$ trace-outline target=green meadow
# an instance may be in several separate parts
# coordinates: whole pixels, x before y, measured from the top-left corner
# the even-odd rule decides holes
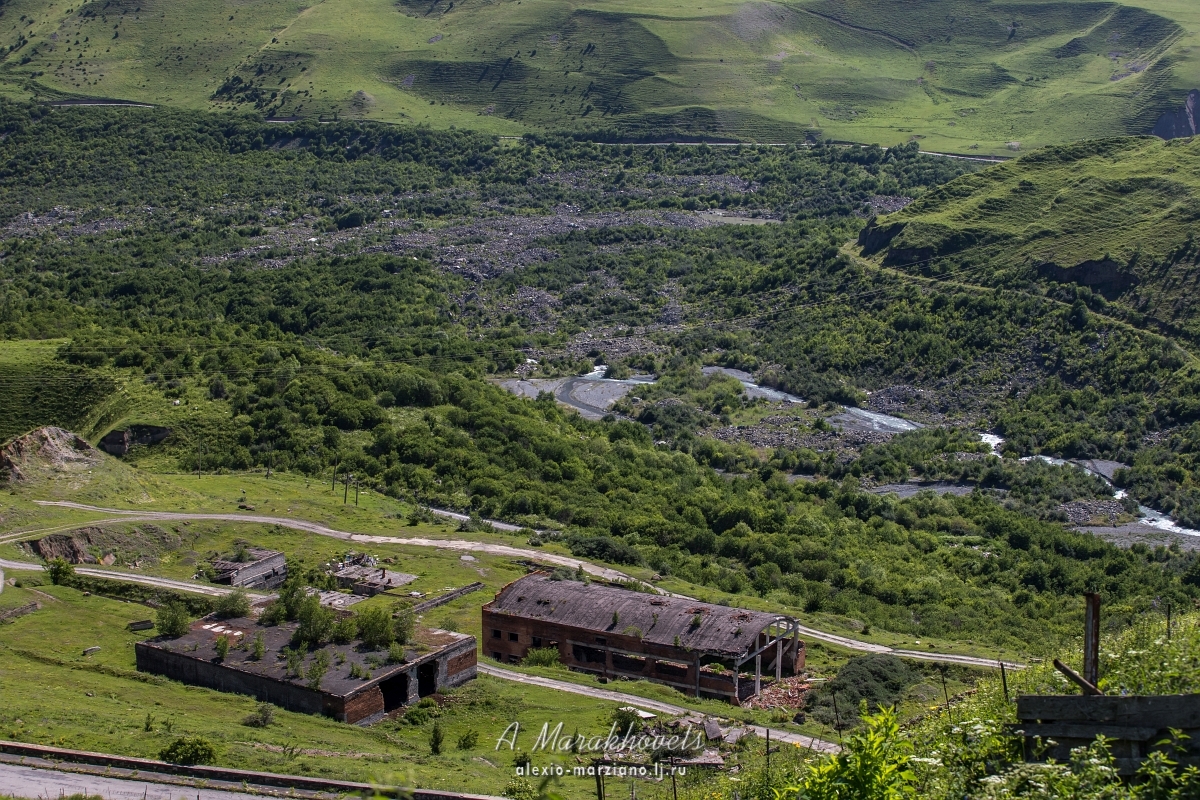
[[[974,0],[813,0],[785,3],[720,0],[585,3],[560,0],[326,0],[311,4],[289,0],[215,4],[184,0],[96,0],[88,3],[17,0],[5,6],[0,90],[14,96],[55,100],[108,98],[197,109],[247,110],[274,117],[356,118],[468,128],[505,135],[564,129],[630,139],[701,137],[790,142],[815,137],[889,145],[918,140],[923,149],[1001,155],[1067,140],[1149,132],[1160,113],[1180,107],[1187,91],[1200,85],[1199,11],[1185,0],[1133,0],[1123,3],[1046,0],[1015,5]]]

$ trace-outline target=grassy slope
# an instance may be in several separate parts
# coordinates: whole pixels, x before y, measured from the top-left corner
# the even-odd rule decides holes
[[[1194,238],[1200,205],[1200,141],[1184,140],[1168,143],[1146,138],[1103,141],[1049,150],[959,179],[879,222],[880,236],[895,234],[883,255],[885,263],[906,264],[933,256],[947,256],[918,267],[934,275],[952,273],[965,282],[1015,282],[1038,278],[1038,265],[1053,264],[1070,269],[1089,261],[1111,260],[1137,284],[1122,291],[1105,291],[1121,307],[1185,333],[1194,340],[1200,333],[1195,307],[1196,255],[1188,244]]]
[[[14,27],[0,33],[0,45],[15,47],[0,67],[8,92],[112,97],[197,108],[238,106],[278,114],[336,114],[510,133],[540,129],[620,127],[633,134],[669,129],[765,140],[795,139],[814,128],[837,138],[893,144],[917,136],[925,148],[1002,153],[1010,140],[1030,146],[1092,136],[1144,131],[1200,79],[1194,51],[1197,12],[1182,0],[1143,0],[1144,8],[1061,0],[1014,7],[960,0],[905,4],[901,12],[883,0],[823,0],[786,4],[713,0],[696,5],[660,0],[649,6],[624,0],[600,5],[560,0],[507,0],[503,3],[366,0],[325,0],[310,6],[290,0],[245,4],[119,0],[66,7],[41,0],[15,0],[4,10]]]
[[[568,720],[582,731],[599,733],[616,704],[482,677],[452,694],[454,701],[440,717],[447,741],[442,756],[430,756],[428,741],[431,725],[385,723],[366,729],[315,716],[277,712],[278,724],[264,730],[233,724],[255,708],[253,699],[156,679],[148,682],[135,672],[133,644],[141,636],[123,629],[129,620],[146,616],[146,609],[60,587],[42,587],[34,591],[6,587],[6,599],[39,599],[44,608],[0,628],[0,680],[7,703],[0,713],[0,734],[9,739],[154,758],[162,747],[179,735],[202,735],[218,744],[218,763],[232,767],[444,788],[497,794],[511,775],[509,754],[492,752],[495,740],[510,722],[519,720],[524,730],[539,729],[544,721]],[[470,728],[480,733],[480,743],[470,751],[457,751],[455,741]],[[564,787],[568,796],[584,797],[590,787],[585,780],[566,780]],[[82,657],[83,648],[98,645],[102,649],[94,656]],[[290,746],[300,751],[290,755],[282,750]]]

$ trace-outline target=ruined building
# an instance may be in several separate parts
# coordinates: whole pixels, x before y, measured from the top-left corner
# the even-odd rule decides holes
[[[777,614],[759,612],[567,580],[553,580],[545,573],[535,573],[508,584],[482,610],[484,653],[504,663],[518,663],[531,648],[557,647],[561,662],[571,668],[608,677],[642,678],[672,686],[688,694],[725,700],[737,705],[761,691],[764,676],[776,678],[797,673],[804,666],[805,650],[796,620]]]
[[[212,560],[212,566],[216,574],[215,582],[237,587],[254,588],[275,588],[281,585],[287,577],[286,557],[282,552],[252,547],[245,550],[245,560]]]
[[[298,623],[287,623],[269,627],[259,626],[254,619],[215,620],[209,617],[195,622],[188,633],[176,639],[157,638],[135,644],[137,669],[186,683],[254,697],[292,711],[326,715],[347,723],[370,723],[383,718],[386,714],[436,692],[441,687],[457,686],[476,676],[476,639],[470,635],[420,628],[402,663],[390,663],[387,651],[364,651],[358,642],[342,645],[328,645],[304,655],[303,660],[290,671],[284,650],[289,647]],[[322,650],[328,667],[313,687],[311,668]],[[226,636],[231,644],[224,660],[217,657],[218,638]],[[254,639],[261,634],[265,651],[262,659],[254,659]]]

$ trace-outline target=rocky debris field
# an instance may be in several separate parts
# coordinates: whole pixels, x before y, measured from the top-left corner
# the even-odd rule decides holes
[[[1073,525],[1105,524],[1110,525],[1116,525],[1120,517],[1126,514],[1123,504],[1116,500],[1100,500],[1082,501],[1078,500],[1059,505],[1058,510],[1066,515],[1068,521]]]

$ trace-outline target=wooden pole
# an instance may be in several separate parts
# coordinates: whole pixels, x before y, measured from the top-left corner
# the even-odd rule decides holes
[[[836,697],[836,689],[832,693],[832,697],[835,714],[835,724],[839,738],[839,743],[841,740],[841,731],[840,714],[838,708]]]
[[[769,776],[770,770],[770,754],[771,750],[770,745],[770,729],[768,726],[766,729],[766,769]]]
[[[340,459],[335,459],[335,463],[333,469],[333,475],[331,485],[331,491],[336,491],[336,482],[338,470]]]
[[[948,716],[952,718],[945,674],[945,668],[939,670],[945,698]]]
[[[1085,630],[1084,653],[1083,678],[1093,686],[1097,685],[1099,680],[1099,648],[1100,626],[1100,595],[1094,592],[1085,594]]]
[[[999,662],[1003,689],[1006,703],[1009,701],[1009,695],[1007,683],[1005,664],[1002,660]]]
[[[678,800],[675,771],[676,773],[675,759],[671,758],[671,770],[672,792],[673,800]]]

